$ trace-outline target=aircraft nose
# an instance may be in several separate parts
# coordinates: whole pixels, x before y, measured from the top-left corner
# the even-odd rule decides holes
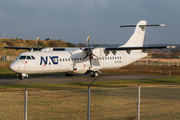
[[[18,67],[16,63],[12,63],[10,66],[10,69],[15,72],[18,70]]]

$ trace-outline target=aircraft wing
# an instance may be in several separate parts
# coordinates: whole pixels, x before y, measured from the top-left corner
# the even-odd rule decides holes
[[[153,49],[157,49],[172,48],[177,48],[174,46],[144,46],[140,47],[117,47],[107,48],[109,47],[104,48],[105,51],[114,50],[119,50],[117,51],[124,50],[128,51],[135,50],[142,50]],[[31,51],[33,49],[34,50],[38,50],[38,48],[36,47],[30,47],[32,48],[28,47],[5,47],[3,48],[12,49],[17,49],[15,50],[21,49]],[[52,48],[54,52],[55,51],[65,51],[67,49],[73,49],[71,48]],[[88,49],[88,48],[83,48],[83,50],[87,51]],[[48,48],[39,48],[39,50],[46,49]],[[93,49],[94,48],[90,48],[89,49]]]
[[[141,50],[145,52],[146,51],[148,50],[146,49],[158,49],[171,48],[176,48],[176,46],[144,46],[140,47],[123,47],[111,48],[107,48],[103,49],[106,51],[110,51],[110,50],[115,51],[119,50],[117,51],[124,50],[129,54],[131,53],[131,50]]]
[[[17,49],[15,50],[22,49],[27,50],[31,50],[32,48],[28,47],[5,47],[3,48],[13,49]],[[37,50],[37,48],[33,48],[34,50]]]
[[[39,49],[36,47],[5,47],[3,48],[12,49],[17,49],[15,50],[21,49],[31,51],[32,49],[35,50],[40,50],[44,49],[40,47]],[[65,50],[65,48],[53,48],[53,51],[61,51]]]
[[[143,46],[141,47],[124,47],[110,48],[105,48],[105,50],[140,50],[143,49],[141,50],[148,49],[158,49],[171,48],[177,48],[174,46]]]

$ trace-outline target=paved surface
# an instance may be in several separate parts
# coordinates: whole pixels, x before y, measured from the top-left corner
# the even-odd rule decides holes
[[[31,76],[28,78],[23,79],[25,80],[19,80],[18,77],[1,78],[0,79],[0,84],[12,84],[27,83],[31,83],[33,79],[35,81],[32,83],[62,83],[79,82],[91,82],[95,79],[94,77],[90,77],[90,75],[80,75],[72,76],[56,75],[51,75],[47,76]],[[142,79],[142,80],[146,78],[157,78],[168,77],[166,76],[150,75],[137,75],[121,74],[100,74],[96,81],[106,81],[123,80],[127,80]]]

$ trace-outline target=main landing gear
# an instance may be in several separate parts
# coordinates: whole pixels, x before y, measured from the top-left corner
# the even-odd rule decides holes
[[[99,76],[99,72],[97,71],[91,71],[90,74],[91,77],[95,77]]]

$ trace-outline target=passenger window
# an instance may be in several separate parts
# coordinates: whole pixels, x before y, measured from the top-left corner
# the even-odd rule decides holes
[[[70,61],[70,57],[68,60]]]
[[[20,56],[19,60],[20,58],[21,60],[26,58],[26,56]]]
[[[76,58],[74,58],[74,61],[76,61]]]
[[[60,60],[61,62],[61,59]]]
[[[80,58],[77,58],[77,62],[79,59]]]
[[[31,57],[29,56],[26,57],[28,58],[26,59],[31,60]]]
[[[70,59],[73,61],[73,58]]]

